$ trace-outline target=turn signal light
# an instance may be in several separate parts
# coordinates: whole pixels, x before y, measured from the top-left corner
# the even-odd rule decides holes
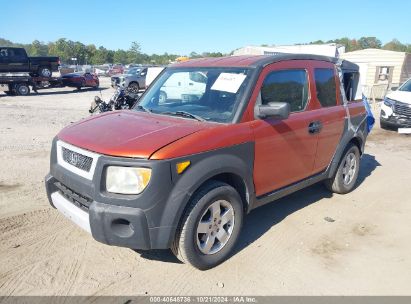
[[[189,166],[192,163],[189,161],[186,161],[178,163],[176,165],[176,170],[178,174],[180,174],[184,172]]]

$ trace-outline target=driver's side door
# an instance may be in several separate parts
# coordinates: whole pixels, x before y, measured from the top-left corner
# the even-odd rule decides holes
[[[274,118],[256,119],[251,124],[254,132],[255,142],[254,181],[257,196],[263,196],[281,188],[302,180],[312,174],[316,155],[318,136],[317,132],[310,132],[310,124],[316,120],[315,114],[311,112],[311,96],[310,73],[307,69],[307,62],[294,60],[271,64],[264,69],[257,84],[260,95],[256,103],[267,104],[271,102],[285,102],[290,103],[291,112],[288,118],[282,120]]]

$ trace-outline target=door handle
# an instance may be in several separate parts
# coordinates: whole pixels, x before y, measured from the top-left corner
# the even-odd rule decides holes
[[[322,123],[319,121],[312,121],[308,126],[308,132],[311,134],[321,133],[320,132],[322,128]]]

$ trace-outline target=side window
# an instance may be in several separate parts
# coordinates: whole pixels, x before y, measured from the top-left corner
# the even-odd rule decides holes
[[[322,107],[336,106],[337,102],[336,101],[336,90],[335,77],[335,73],[334,69],[328,68],[315,68],[314,71],[314,75],[316,86],[317,93],[317,97]]]
[[[267,75],[262,86],[261,93],[262,104],[267,104],[271,102],[286,102],[290,104],[291,112],[295,112],[304,110],[308,101],[308,87],[307,72],[304,70],[299,70],[287,70],[275,71]]]
[[[24,51],[21,49],[14,49],[14,55],[15,57],[24,58],[25,56]]]

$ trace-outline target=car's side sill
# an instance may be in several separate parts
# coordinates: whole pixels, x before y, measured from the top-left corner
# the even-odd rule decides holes
[[[253,205],[253,209],[266,204],[274,201],[290,194],[321,181],[327,178],[327,170],[316,174],[297,182],[279,189],[269,193],[257,197],[255,202]]]

